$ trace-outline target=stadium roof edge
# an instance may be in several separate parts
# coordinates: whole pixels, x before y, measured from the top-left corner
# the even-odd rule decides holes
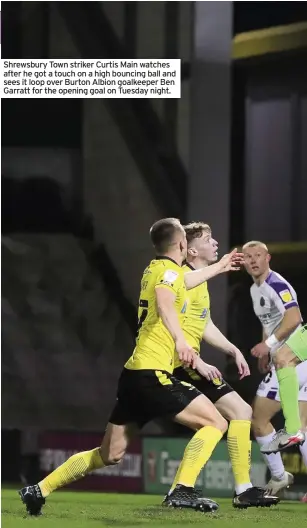
[[[253,31],[238,34],[233,38],[232,57],[235,60],[244,59],[274,53],[283,52],[295,49],[303,48],[307,47],[307,21],[287,25],[279,26]]]

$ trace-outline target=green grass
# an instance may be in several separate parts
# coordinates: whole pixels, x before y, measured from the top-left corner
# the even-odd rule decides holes
[[[307,518],[307,508],[305,504],[293,502],[283,502],[270,509],[251,509],[242,511],[234,510],[229,499],[219,499],[220,509],[216,514],[203,514],[188,510],[173,510],[161,507],[161,497],[146,495],[137,495],[107,494],[76,492],[56,492],[48,500],[44,508],[44,516],[37,518],[33,518],[26,516],[24,508],[15,490],[3,489],[2,494],[2,528],[29,528],[33,527],[38,528],[85,528],[112,527],[127,528],[135,526],[137,528],[154,527],[175,528],[185,528],[189,525],[223,528],[274,528],[289,527],[294,524],[300,526],[304,526]]]

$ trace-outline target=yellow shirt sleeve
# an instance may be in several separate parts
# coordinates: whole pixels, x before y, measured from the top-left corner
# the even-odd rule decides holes
[[[176,270],[168,268],[166,268],[158,275],[156,281],[155,288],[165,288],[171,291],[176,295],[177,295],[184,282],[184,277],[182,272],[180,269]]]

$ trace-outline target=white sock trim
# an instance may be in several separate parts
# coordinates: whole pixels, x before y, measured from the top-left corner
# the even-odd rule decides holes
[[[277,480],[281,480],[285,474],[285,468],[280,453],[272,454],[265,455],[263,453],[263,457],[271,473],[271,477]],[[273,432],[268,435],[260,437],[256,437],[257,443],[261,446],[270,442],[273,438],[276,433],[275,429]]]

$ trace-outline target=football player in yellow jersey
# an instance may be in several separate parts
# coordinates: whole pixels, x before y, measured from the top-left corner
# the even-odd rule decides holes
[[[178,219],[168,218],[156,222],[149,231],[157,256],[145,270],[142,278],[139,305],[139,324],[137,342],[132,356],[127,362],[119,379],[116,405],[111,414],[101,446],[91,450],[75,454],[35,486],[28,486],[20,491],[20,495],[30,515],[39,515],[46,498],[51,492],[84,476],[93,470],[119,463],[123,457],[129,442],[145,423],[157,417],[168,416],[173,420],[191,428],[195,433],[186,448],[178,474],[175,488],[165,502],[170,505],[198,509],[202,511],[213,511],[219,507],[215,502],[200,497],[194,488],[198,475],[227,428],[227,422],[216,409],[212,403],[191,384],[177,380],[173,375],[175,356],[179,357],[183,364],[201,370],[203,362],[186,340],[181,328],[187,305],[186,287],[194,287],[216,274],[238,268],[236,264],[238,256],[235,251],[223,257],[220,262],[206,269],[184,273],[182,265],[187,253],[187,244],[185,232]]]
[[[234,507],[270,506],[279,500],[274,497],[268,497],[265,489],[254,487],[250,481],[250,434],[252,409],[225,381],[216,367],[204,363],[201,367],[195,370],[187,366],[183,366],[178,357],[175,363],[174,375],[178,379],[192,384],[213,403],[223,417],[229,421],[227,443],[235,481],[235,495],[233,501]],[[244,357],[235,345],[229,342],[226,338],[214,324],[210,315],[210,298],[206,281],[197,287],[188,291],[188,306],[183,326],[184,337],[189,345],[199,354],[202,339],[234,358],[238,368],[240,379],[250,374],[248,365]],[[212,237],[211,229],[207,224],[195,222],[185,226],[188,246],[186,265],[182,268],[186,271],[204,268],[217,260],[218,243]],[[176,477],[173,486],[176,482]]]

